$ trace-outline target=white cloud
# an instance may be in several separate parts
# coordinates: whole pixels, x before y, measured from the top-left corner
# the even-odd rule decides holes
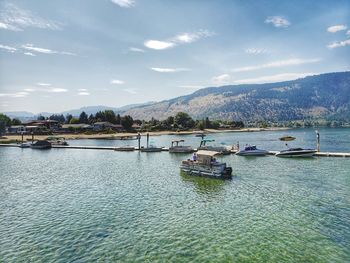
[[[238,68],[233,69],[232,71],[235,72],[239,72],[250,71],[268,68],[282,67],[286,66],[299,65],[303,64],[319,62],[322,59],[317,58],[313,59],[302,59],[297,58],[293,59],[289,59],[280,61],[276,61],[260,65],[250,66]]]
[[[134,89],[129,88],[127,89],[123,89],[123,91],[124,91],[131,94],[137,94],[137,91]]]
[[[79,92],[78,95],[81,96],[86,96],[90,95],[90,93],[85,91],[81,91],[83,92]]]
[[[27,88],[23,90],[26,92],[33,92],[37,90],[32,88],[31,88]]]
[[[259,48],[247,48],[249,49],[245,49],[245,53],[250,54],[251,54],[255,55],[268,53],[269,52],[265,49]]]
[[[272,25],[278,28],[284,28],[288,27],[291,23],[285,18],[282,16],[270,16],[266,18],[265,23],[268,24],[274,24]]]
[[[125,82],[121,80],[115,79],[114,79],[110,81],[110,84],[119,85],[125,84]]]
[[[70,52],[62,51],[57,51],[45,48],[42,48],[33,46],[33,44],[24,44],[26,45],[22,45],[22,48],[26,50],[28,50],[34,52],[46,54],[55,54],[70,55],[75,56],[76,54]]]
[[[25,52],[22,54],[29,56],[36,56],[36,55],[30,52]]]
[[[349,29],[346,33],[347,36],[350,36],[350,31]]]
[[[208,37],[213,35],[214,34],[206,30],[200,30],[200,31],[193,33],[183,33],[178,35],[173,38],[173,42],[178,43],[191,43],[196,41],[200,39],[201,38]]]
[[[345,25],[334,25],[336,26],[331,26],[327,28],[327,31],[331,33],[336,33],[334,32],[342,31],[347,29],[347,26]]]
[[[139,48],[133,47],[131,47],[130,46],[129,51],[143,53],[146,51],[144,50]]]
[[[15,31],[21,31],[28,27],[38,28],[42,29],[59,30],[61,29],[61,24],[57,22],[50,20],[42,18],[31,13],[30,11],[21,9],[18,7],[11,3],[6,3],[2,5],[0,16],[0,28],[3,29]]]
[[[160,41],[156,40],[148,40],[144,42],[144,45],[148,48],[157,50],[161,50],[173,47],[175,46],[175,44],[171,42]]]
[[[47,87],[52,86],[52,84],[48,83],[39,82],[35,84],[39,86],[43,86]]]
[[[231,76],[228,74],[221,74],[223,75],[216,76],[212,78],[212,83],[216,85],[223,85],[228,84],[231,80]]]
[[[161,68],[153,67],[150,69],[157,72],[166,73],[171,73],[185,71],[189,71],[189,69],[185,68]]]
[[[268,83],[275,82],[292,80],[296,79],[301,78],[312,75],[314,75],[317,73],[285,73],[281,74],[267,76],[264,76],[255,78],[243,79],[237,80],[233,82],[236,84],[251,84]]]
[[[345,46],[350,45],[350,39],[346,39],[348,40],[340,41],[336,41],[332,43],[327,46],[330,49],[332,49],[340,47],[344,47]]]
[[[83,88],[82,89],[78,89],[79,92],[85,92],[89,90]]]
[[[63,88],[53,88],[46,91],[48,92],[55,93],[59,93],[68,92],[68,90]]]
[[[119,5],[120,7],[129,8],[135,6],[135,1],[131,0],[111,0],[111,2],[113,2],[115,4]]]
[[[175,36],[166,40],[148,40],[144,42],[145,46],[151,49],[160,50],[171,48],[181,44],[186,44],[191,43],[197,41],[202,38],[208,37],[214,35],[213,33],[206,30],[199,30],[199,31],[192,33],[182,33]]]
[[[23,91],[24,92],[7,93],[0,93],[0,97],[5,97],[16,98],[20,98],[28,96],[30,94],[27,92]]]
[[[4,45],[1,45],[0,43],[0,49],[3,49],[11,53],[15,52],[17,49],[16,48]]]

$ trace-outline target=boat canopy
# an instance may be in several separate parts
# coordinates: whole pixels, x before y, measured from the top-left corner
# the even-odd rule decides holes
[[[182,139],[180,140],[172,140],[172,143],[176,143],[183,142],[185,141]]]
[[[201,156],[200,155],[204,156],[208,156],[212,157],[221,153],[214,151],[200,150],[197,152],[197,156]]]

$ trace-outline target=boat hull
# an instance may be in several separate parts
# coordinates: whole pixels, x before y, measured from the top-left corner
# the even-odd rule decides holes
[[[194,149],[190,147],[170,147],[169,149],[169,153],[190,153],[194,152]]]
[[[243,151],[239,151],[235,154],[237,155],[242,156],[265,156],[269,153],[267,151],[261,150],[248,151],[242,150]]]
[[[231,179],[232,177],[232,168],[230,167],[226,167],[223,169],[218,169],[197,165],[192,165],[182,164],[180,167],[181,170],[189,175],[196,176],[200,176],[213,178],[224,179]]]
[[[296,151],[284,152],[280,152],[275,155],[278,157],[290,158],[305,157],[312,157],[316,152],[315,150],[311,150],[307,151],[305,150],[303,151]]]
[[[161,152],[162,150],[162,148],[141,148],[140,151],[143,152]]]

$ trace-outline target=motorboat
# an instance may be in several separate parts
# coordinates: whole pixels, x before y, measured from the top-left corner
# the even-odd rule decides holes
[[[46,140],[38,140],[40,141],[36,141],[36,142],[31,144],[30,147],[30,148],[35,149],[48,149],[52,148],[52,146],[50,142]]]
[[[259,149],[254,145],[249,145],[244,148],[245,149],[239,150],[236,154],[236,155],[245,156],[264,156],[268,154],[268,151],[260,149]]]
[[[292,141],[296,139],[295,137],[291,136],[282,136],[284,137],[280,137],[279,140],[284,141]]]
[[[184,140],[173,140],[170,149],[169,147],[169,152],[172,153],[190,153],[194,152],[194,149],[190,146],[179,145],[179,144],[184,142]]]
[[[228,167],[225,163],[220,162],[216,160],[215,156],[220,154],[219,152],[203,150],[201,150],[195,154],[193,159],[183,160],[180,167],[181,171],[182,171],[190,175],[197,176],[202,176],[215,178],[228,179],[232,178],[232,167]]]
[[[65,139],[64,137],[53,136],[49,136],[47,139],[47,141],[48,141],[53,145],[69,146],[68,145],[68,144]]]
[[[314,149],[293,148],[292,148],[288,148],[290,149],[280,151],[275,155],[278,157],[312,157],[317,151]]]
[[[207,143],[213,142],[216,140],[212,139],[202,139],[199,148],[198,146],[198,150],[202,150],[213,151],[217,152],[220,154],[226,155],[231,154],[232,147],[226,146],[217,146],[207,145]]]
[[[19,148],[30,148],[30,144],[28,143],[21,143],[20,145],[19,143]]]
[[[135,147],[133,146],[124,146],[120,147],[117,147],[113,150],[118,151],[134,151],[135,149]]]
[[[157,147],[153,145],[149,145],[149,146],[145,148],[146,147],[141,147],[140,151],[143,152],[160,152],[162,151],[162,147]]]

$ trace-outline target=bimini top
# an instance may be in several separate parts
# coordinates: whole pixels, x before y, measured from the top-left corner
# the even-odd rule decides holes
[[[172,143],[183,142],[185,141],[182,139],[180,140],[172,140]]]
[[[206,156],[214,156],[220,154],[220,153],[215,151],[199,150],[197,153],[198,157],[199,155]]]

